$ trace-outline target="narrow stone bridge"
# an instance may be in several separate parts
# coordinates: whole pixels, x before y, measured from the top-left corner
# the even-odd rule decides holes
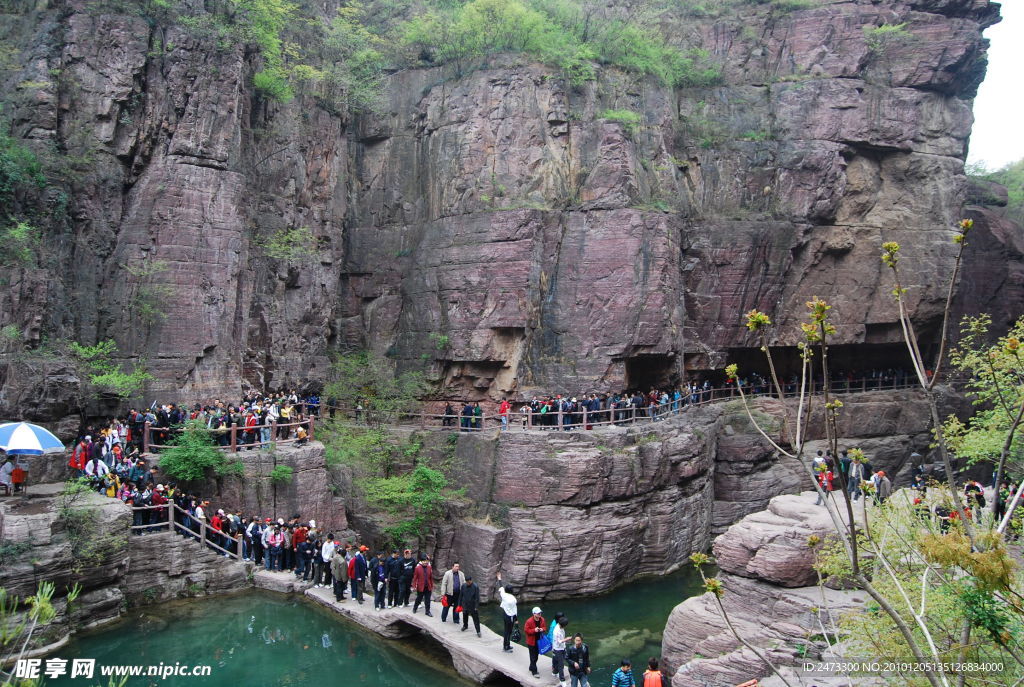
[[[339,603],[334,600],[333,592],[326,588],[307,588],[304,593],[311,600],[386,638],[393,639],[412,639],[427,634],[447,650],[455,668],[461,675],[474,682],[487,685],[520,685],[533,687],[556,684],[558,679],[551,676],[551,659],[542,655],[537,662],[541,678],[532,677],[528,669],[529,659],[526,647],[515,643],[513,653],[502,652],[502,637],[481,624],[481,638],[477,637],[471,620],[467,632],[461,632],[461,626],[451,622],[442,623],[440,619],[441,605],[433,601],[433,617],[426,617],[422,611],[413,615],[411,606],[374,610],[371,596],[361,605],[351,599]]]

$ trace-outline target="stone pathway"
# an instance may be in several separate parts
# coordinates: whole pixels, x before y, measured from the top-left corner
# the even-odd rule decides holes
[[[423,633],[429,634],[450,652],[455,669],[463,676],[477,683],[512,682],[528,687],[548,687],[558,684],[557,678],[551,675],[551,658],[544,656],[539,657],[538,667],[542,677],[535,678],[528,671],[529,658],[526,647],[516,644],[512,653],[502,652],[502,637],[481,624],[481,638],[477,637],[471,620],[467,632],[461,632],[461,626],[451,622],[442,623],[440,617],[442,606],[436,601],[431,604],[432,617],[425,616],[422,607],[417,615],[412,613],[412,606],[378,610],[374,610],[371,596],[366,596],[362,606],[350,598],[336,603],[332,589],[310,587],[308,583],[297,582],[293,574],[286,572],[269,572],[264,570],[255,572],[254,582],[258,588],[303,593],[313,601],[386,638],[399,639],[414,637]]]

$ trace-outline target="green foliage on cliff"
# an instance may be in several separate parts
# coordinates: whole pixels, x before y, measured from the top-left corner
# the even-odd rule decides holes
[[[863,31],[867,47],[870,53],[877,56],[883,55],[891,48],[907,43],[913,39],[913,34],[906,29],[907,22],[896,24],[887,24],[875,27],[864,26]]]
[[[400,32],[402,44],[413,49],[413,62],[427,64],[454,63],[461,72],[475,59],[495,53],[518,52],[562,69],[573,82],[577,83],[595,78],[595,64],[603,64],[654,77],[667,86],[709,85],[721,78],[717,68],[709,62],[706,52],[671,44],[659,25],[658,3],[641,3],[637,11],[619,16],[602,4],[577,0],[471,0],[465,3],[437,2],[404,24]]]
[[[257,240],[257,244],[261,246],[268,257],[285,262],[294,262],[315,256],[317,252],[317,240],[310,229],[306,227],[280,229],[268,238],[261,240]]]
[[[277,485],[281,485],[289,483],[292,481],[294,474],[294,470],[292,467],[284,465],[277,465],[269,472],[268,477],[271,482]]]
[[[88,376],[89,383],[101,391],[114,394],[123,398],[130,398],[139,394],[145,385],[152,377],[141,362],[134,363],[130,371],[125,371],[120,363],[113,360],[118,351],[115,343],[111,339],[92,346],[83,345],[73,341],[68,343],[70,354]]]
[[[360,482],[369,505],[387,512],[392,518],[391,524],[385,527],[384,531],[394,545],[402,545],[412,538],[419,542],[427,535],[432,524],[443,515],[448,482],[443,472],[424,465],[418,465],[411,472],[388,478],[368,478]]]
[[[0,228],[0,267],[32,267],[36,262],[40,239],[39,231],[35,227],[24,221],[17,221],[6,227]]]
[[[598,116],[598,118],[620,123],[627,132],[632,135],[636,133],[642,123],[643,119],[642,114],[629,110],[617,110],[609,109],[601,112]]]
[[[323,396],[334,400],[346,409],[353,410],[360,407],[359,420],[370,426],[378,427],[401,421],[404,414],[415,412],[427,388],[422,372],[412,371],[396,373],[391,362],[376,354],[366,351],[339,355],[333,365],[331,373],[332,380],[326,386]]]

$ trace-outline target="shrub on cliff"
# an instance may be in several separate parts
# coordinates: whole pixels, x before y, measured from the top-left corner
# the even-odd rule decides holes
[[[212,476],[221,477],[231,475],[240,476],[243,472],[242,464],[237,461],[228,461],[222,451],[215,447],[210,433],[200,421],[189,421],[182,432],[175,437],[170,448],[165,450],[160,454],[159,465],[162,471],[178,480],[189,481],[198,481]]]

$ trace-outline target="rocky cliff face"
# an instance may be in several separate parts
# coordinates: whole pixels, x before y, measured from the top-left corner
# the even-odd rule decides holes
[[[493,398],[540,389],[606,389],[665,382],[690,369],[719,367],[732,350],[752,345],[740,314],[757,306],[790,330],[811,295],[834,301],[842,343],[897,342],[895,312],[876,252],[882,239],[903,243],[912,314],[925,330],[938,314],[953,248],[945,230],[963,215],[965,188],[962,162],[971,124],[970,101],[985,71],[984,27],[998,20],[998,5],[982,0],[823,1],[786,13],[766,4],[741,4],[719,17],[669,16],[682,40],[703,47],[722,68],[722,86],[674,90],[605,69],[597,81],[573,88],[557,71],[508,55],[461,77],[449,68],[403,71],[387,77],[385,114],[354,117],[329,111],[307,96],[285,106],[261,100],[250,85],[260,58],[244,45],[224,45],[177,25],[147,20],[112,3],[54,0],[6,5],[3,77],[15,136],[41,152],[52,146],[66,155],[66,213],[47,224],[48,270],[14,270],[0,306],[0,325],[14,323],[31,346],[45,336],[92,341],[114,337],[127,358],[144,358],[156,378],[148,392],[206,398],[250,385],[276,386],[321,380],[331,350],[372,346],[408,367],[425,367],[450,395]],[[959,297],[965,310],[997,302],[1019,285],[1020,253],[1011,248],[1013,230],[996,228],[978,245],[978,263],[1001,261],[1017,283],[982,270],[965,278]],[[298,259],[274,259],[262,247],[276,231],[308,226],[314,239]],[[871,27],[905,23],[908,34],[895,41],[873,41]],[[602,116],[607,109],[633,110],[640,120],[631,126]]]

